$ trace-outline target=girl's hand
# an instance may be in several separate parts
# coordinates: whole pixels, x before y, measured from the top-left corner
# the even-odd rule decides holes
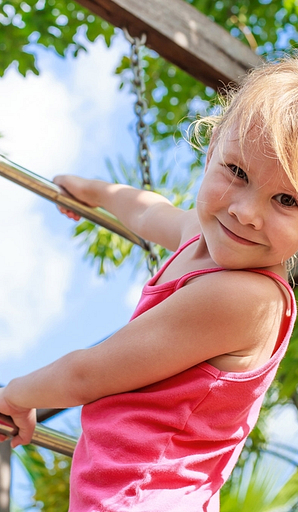
[[[29,409],[17,406],[10,403],[6,396],[6,388],[0,388],[0,412],[11,417],[18,428],[18,434],[13,437],[11,441],[11,447],[14,448],[22,444],[29,444],[32,438],[34,431],[36,423],[36,409]],[[8,438],[4,435],[0,435],[0,442],[4,441]]]
[[[75,198],[80,202],[88,206],[93,207],[99,206],[92,196],[93,189],[92,184],[92,180],[88,180],[77,176],[65,175],[59,175],[54,178],[53,182],[61,188],[61,194],[67,197]],[[77,221],[80,220],[80,215],[64,207],[58,207],[60,212],[68,217]]]

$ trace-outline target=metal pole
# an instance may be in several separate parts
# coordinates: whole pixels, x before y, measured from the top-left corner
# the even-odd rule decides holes
[[[10,465],[11,457],[11,448],[9,443],[10,442],[6,441],[0,444],[0,512],[10,512],[10,495],[11,473],[11,463]]]
[[[37,424],[30,444],[32,444],[49,449],[68,456],[72,457],[77,441],[75,437],[62,433],[40,424]],[[18,430],[10,416],[0,414],[0,433],[12,438],[17,434]]]
[[[150,249],[147,242],[124,226],[113,216],[101,208],[91,208],[81,203],[74,198],[62,195],[62,189],[52,182],[12,162],[2,155],[0,155],[0,176],[10,180],[57,204],[57,205],[71,209],[76,213],[96,224],[100,225],[111,231],[116,233],[133,243],[140,246],[147,251]]]

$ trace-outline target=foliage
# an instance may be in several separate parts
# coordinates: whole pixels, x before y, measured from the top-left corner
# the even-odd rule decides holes
[[[244,0],[239,1],[225,0],[213,2],[212,0],[185,0],[201,11],[208,14],[215,22],[225,27],[231,34],[250,46],[254,49],[257,48],[259,53],[270,53],[286,46],[295,46],[297,43],[297,33],[295,27],[297,23],[297,3],[293,0],[284,0],[280,2],[276,2],[273,0]],[[282,41],[280,39],[281,32],[285,29],[289,29],[289,37]]]
[[[28,504],[28,508],[32,509],[41,510],[48,512],[68,512],[69,490],[69,478],[71,459],[63,455],[52,452],[48,452],[47,460],[42,456],[42,452],[36,447],[32,445],[27,445],[19,448],[14,452],[26,470],[33,484],[35,492],[32,498],[32,503]]]
[[[91,257],[93,263],[99,262],[99,274],[105,274],[111,265],[118,267],[131,252],[133,245],[132,243],[114,233],[102,227],[98,227],[89,221],[85,220],[80,223],[75,229],[74,237],[80,236],[84,235],[83,243],[87,243],[87,248],[86,257]]]
[[[0,76],[2,76],[10,64],[16,62],[19,72],[24,76],[30,71],[36,74],[40,73],[35,57],[30,49],[30,43],[35,42],[53,50],[63,58],[66,54],[76,56],[81,51],[86,50],[85,46],[79,41],[79,30],[83,29],[88,40],[92,42],[100,35],[104,37],[107,46],[109,46],[115,29],[75,2],[66,2],[62,0],[28,0],[24,1],[16,0],[0,0],[0,23],[1,27],[0,36]]]
[[[257,509],[260,512],[290,512],[297,503],[298,468],[281,484],[280,481],[284,480],[284,475],[276,469],[275,461],[270,459],[271,465],[266,457],[257,457],[251,456],[246,461],[245,470],[239,471],[234,471],[228,485],[224,486],[221,492],[221,512],[234,512],[239,511],[246,512],[250,512]]]
[[[285,357],[282,362],[278,371],[276,385],[278,393],[278,401],[283,403],[291,401],[298,408],[298,325],[296,321],[290,344]],[[298,291],[296,288],[295,292],[296,300],[298,297]]]

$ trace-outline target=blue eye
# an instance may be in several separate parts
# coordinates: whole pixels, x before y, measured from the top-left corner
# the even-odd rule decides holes
[[[282,206],[289,207],[293,207],[298,206],[296,199],[292,196],[288,194],[279,194],[275,196],[275,198]]]
[[[236,165],[232,164],[231,164],[227,166],[236,177],[240,179],[245,180],[247,183],[248,181],[248,177],[246,173],[241,168]]]

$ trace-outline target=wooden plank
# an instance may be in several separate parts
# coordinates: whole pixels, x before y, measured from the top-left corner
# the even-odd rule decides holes
[[[233,37],[225,30],[196,9],[182,0],[78,0],[80,4],[88,8],[103,19],[120,28],[126,27],[132,36],[139,36],[145,32],[147,36],[147,46],[157,52],[166,59],[185,71],[198,80],[215,89],[231,82],[238,83],[239,79],[249,68],[259,65],[261,62],[260,58],[245,45]]]

